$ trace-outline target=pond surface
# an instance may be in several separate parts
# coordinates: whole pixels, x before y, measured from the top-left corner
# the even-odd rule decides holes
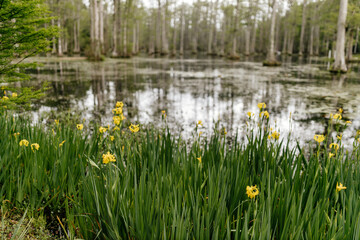
[[[217,58],[189,59],[151,58],[135,57],[131,59],[109,59],[100,63],[94,63],[83,60],[61,60],[53,58],[36,59],[45,64],[30,73],[35,79],[30,85],[38,85],[44,81],[48,81],[51,88],[45,98],[34,104],[33,116],[35,120],[39,120],[43,114],[52,111],[56,113],[69,111],[77,113],[81,119],[99,119],[104,125],[112,122],[112,110],[116,101],[124,101],[124,113],[128,120],[145,124],[152,123],[157,126],[163,126],[161,119],[162,110],[166,111],[168,124],[173,131],[188,137],[193,130],[197,121],[201,120],[204,125],[203,131],[205,135],[211,133],[215,121],[220,120],[220,125],[225,127],[230,135],[243,131],[248,120],[246,113],[250,111],[255,113],[257,118],[259,111],[256,105],[260,102],[266,102],[272,126],[280,129],[282,137],[292,130],[292,135],[304,143],[312,139],[315,134],[325,134],[330,113],[335,113],[341,106],[344,110],[344,120],[352,120],[352,124],[344,133],[344,138],[349,140],[360,127],[360,71],[358,65],[353,65],[351,72],[346,75],[334,76],[326,71],[330,63],[316,59],[293,59],[289,57],[284,58],[282,66],[275,68],[263,67],[261,61],[245,59],[235,62]]]

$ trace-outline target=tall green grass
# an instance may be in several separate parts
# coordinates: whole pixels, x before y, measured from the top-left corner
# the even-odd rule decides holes
[[[55,223],[61,227],[63,236],[70,238],[97,239],[360,239],[360,176],[359,151],[356,144],[353,152],[348,153],[341,146],[334,157],[328,158],[330,137],[320,145],[315,143],[304,150],[298,146],[292,149],[288,141],[268,139],[270,133],[265,118],[259,123],[261,127],[249,129],[246,139],[236,137],[228,144],[222,131],[215,129],[209,140],[194,134],[193,143],[189,145],[166,130],[143,130],[132,134],[126,127],[121,131],[108,130],[105,134],[99,134],[98,126],[80,131],[75,126],[53,125],[46,130],[40,125],[31,126],[27,121],[4,114],[0,116],[0,201],[8,200],[18,208],[28,209],[30,215],[46,215],[49,222]],[[256,185],[261,193],[251,200],[246,194],[246,187]],[[115,154],[116,163],[102,164],[102,154],[107,152]],[[19,146],[20,139],[26,139],[30,142],[29,147]],[[39,151],[31,151],[30,143],[39,143]],[[342,183],[347,189],[336,192],[336,183]],[[114,136],[114,141],[110,140],[109,135]],[[65,140],[63,147],[58,145]]]

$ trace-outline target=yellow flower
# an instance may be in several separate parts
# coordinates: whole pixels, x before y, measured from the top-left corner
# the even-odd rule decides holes
[[[350,121],[346,121],[346,124],[352,124],[352,122]]]
[[[83,128],[83,124],[77,124],[77,128],[78,130],[82,130]]]
[[[21,146],[26,146],[27,147],[29,143],[26,139],[24,139],[20,141],[19,144]]]
[[[332,153],[329,153],[329,159],[330,159],[334,156],[336,155]]]
[[[341,141],[342,139],[342,135],[341,133],[338,137],[337,135],[337,139]]]
[[[117,108],[115,108],[112,110],[113,114],[119,114],[117,115],[122,114],[123,109],[119,107]]]
[[[196,125],[197,125],[197,128],[199,125],[203,126],[203,124],[201,120],[199,120]]]
[[[268,120],[269,116],[269,113],[266,111],[262,111],[259,115],[261,119],[264,115]]]
[[[113,129],[113,131],[119,131],[121,129],[117,126],[116,125]]]
[[[54,121],[56,125],[59,125],[59,120],[57,120],[55,119]]]
[[[31,150],[34,151],[34,149],[37,150],[39,150],[39,146],[40,148],[39,144],[35,143],[33,144],[31,144]]]
[[[2,100],[3,99],[5,101],[9,99],[7,96],[3,96]]]
[[[251,118],[254,114],[253,113],[249,111],[250,112],[247,112],[248,117]]]
[[[334,114],[333,117],[335,119],[341,120],[342,118],[341,114]]]
[[[223,132],[225,136],[227,133],[226,129],[224,127],[223,131],[224,130]]]
[[[340,183],[339,185],[337,182],[336,189],[337,193],[338,192],[342,190],[345,190],[347,188]]]
[[[107,128],[101,127],[99,129],[100,134],[101,133],[105,133],[107,130]]]
[[[113,119],[115,125],[120,125],[121,119],[119,116],[114,116]]]
[[[122,112],[120,115],[120,120],[122,121],[126,119],[123,114]]]
[[[21,134],[18,132],[13,134],[15,138],[16,137]]]
[[[162,115],[165,119],[167,115],[166,116],[166,111],[164,110],[160,111],[162,112]]]
[[[341,108],[339,108],[340,115],[342,112],[343,114],[343,109]]]
[[[119,101],[118,100],[115,106],[117,108],[123,108],[123,104],[124,105],[122,101],[121,102]]]
[[[202,161],[201,156],[197,158],[197,159],[201,165]]]
[[[256,185],[254,186],[247,186],[246,189],[246,193],[250,199],[255,198],[255,195],[256,197],[259,193],[259,191]]]
[[[199,138],[203,133],[201,130],[199,133]]]
[[[139,125],[137,125],[131,124],[129,127],[130,131],[133,133],[135,133],[139,131]]]
[[[106,164],[110,162],[116,162],[116,159],[114,155],[112,154],[109,153],[111,152],[107,152],[107,154],[103,154],[102,156],[103,160],[103,163]]]
[[[19,95],[16,93],[12,93],[12,97],[15,98]]]
[[[114,136],[110,136],[110,140],[113,141],[114,141]]]
[[[274,138],[272,139],[278,140],[280,135],[280,133],[276,131],[274,131],[274,133],[273,131],[271,135],[269,135],[269,138]]]
[[[325,139],[324,135],[314,135],[314,140],[318,142],[319,143],[323,142]]]
[[[330,149],[333,148],[335,149],[336,152],[339,148],[339,145],[335,143],[331,143],[330,145]]]
[[[59,145],[59,147],[60,147],[64,146],[62,145],[67,141],[66,140],[62,141]]]
[[[259,109],[265,109],[266,108],[266,104],[264,103],[258,103],[258,105],[257,105]]]

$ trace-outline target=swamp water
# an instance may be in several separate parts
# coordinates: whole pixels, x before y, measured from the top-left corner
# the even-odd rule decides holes
[[[350,74],[338,76],[332,75],[327,71],[330,63],[314,59],[284,59],[281,67],[271,68],[262,66],[262,62],[244,59],[236,62],[215,58],[192,59],[150,58],[135,57],[131,59],[108,59],[100,64],[77,59],[36,58],[43,66],[30,71],[34,80],[20,84],[38,86],[44,81],[48,81],[51,88],[43,99],[34,104],[32,114],[34,121],[41,121],[51,113],[71,112],[79,115],[79,118],[88,121],[95,119],[106,125],[112,122],[112,110],[116,101],[124,101],[124,115],[128,120],[142,124],[153,124],[157,126],[165,126],[161,120],[162,110],[166,110],[168,126],[175,132],[179,132],[185,137],[191,136],[197,121],[201,120],[204,126],[201,131],[206,135],[211,133],[216,120],[220,120],[220,126],[225,127],[230,136],[245,131],[248,111],[254,112],[257,119],[259,111],[257,104],[264,101],[270,114],[271,126],[281,131],[281,137],[285,136],[291,131],[293,137],[304,143],[313,139],[314,134],[326,134],[329,113],[335,113],[341,106],[344,110],[343,119],[352,121],[352,125],[345,130],[343,136],[347,145],[351,145],[356,131],[360,126],[360,70],[358,65],[352,65]]]

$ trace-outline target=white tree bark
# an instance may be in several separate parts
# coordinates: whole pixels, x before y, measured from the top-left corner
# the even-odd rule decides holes
[[[63,56],[62,43],[62,33],[60,32],[58,39],[58,56],[61,57]],[[57,25],[60,30],[61,28],[60,17],[57,22]]]
[[[184,39],[185,25],[184,10],[182,7],[181,14],[181,30],[180,43],[180,47],[179,54],[182,55],[184,54]]]
[[[274,63],[276,62],[275,53],[275,30],[276,18],[277,4],[277,0],[274,0],[273,3],[271,19],[270,34],[269,45],[269,49],[267,55],[267,61],[270,63]]]
[[[302,21],[301,30],[300,38],[299,53],[300,57],[303,53],[304,49],[304,37],[306,25],[306,10],[307,0],[304,0],[303,5]]]
[[[111,54],[112,57],[118,57],[117,47],[118,47],[117,43],[118,29],[118,25],[117,27],[118,21],[117,22],[118,16],[118,0],[113,0],[114,9],[113,22],[113,50]]]
[[[162,11],[162,22],[161,26],[162,32],[161,34],[162,38],[162,43],[161,54],[163,55],[167,55],[169,52],[169,46],[167,37],[166,28],[166,2],[162,8],[161,7]],[[160,3],[160,0],[159,1]]]
[[[338,20],[337,27],[337,31],[336,52],[336,56],[334,64],[332,70],[334,71],[347,72],[347,67],[345,61],[345,27],[347,14],[347,10],[348,0],[340,0],[340,6]]]
[[[237,5],[234,20],[234,30],[232,42],[232,46],[231,57],[237,57],[237,42],[238,26],[238,19],[240,4],[240,0],[237,0]]]

